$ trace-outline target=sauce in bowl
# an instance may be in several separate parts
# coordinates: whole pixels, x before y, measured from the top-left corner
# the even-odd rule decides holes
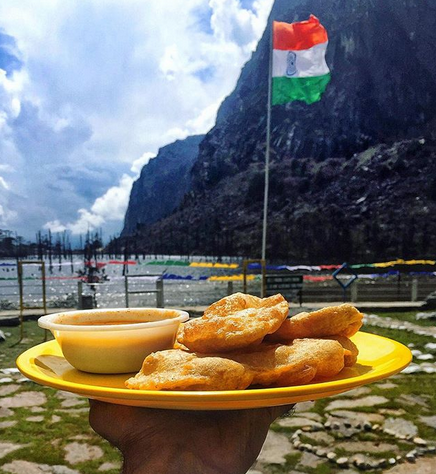
[[[40,326],[52,332],[61,348],[65,359],[76,368],[86,372],[107,374],[114,373],[127,373],[139,371],[146,356],[155,351],[169,349],[173,347],[177,331],[181,322],[187,321],[189,314],[182,310],[154,308],[121,308],[119,309],[102,309],[66,312],[43,316],[37,321]]]
[[[150,322],[146,320],[142,321],[126,320],[118,320],[110,321],[101,320],[97,321],[93,321],[85,322],[80,321],[72,323],[68,323],[77,326],[91,326],[110,325],[114,325],[135,324],[140,324],[146,322]],[[62,324],[64,323],[59,323]]]

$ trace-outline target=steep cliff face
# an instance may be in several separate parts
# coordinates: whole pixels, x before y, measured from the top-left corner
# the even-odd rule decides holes
[[[312,158],[297,158],[272,163],[271,174],[267,255],[270,260],[315,264],[348,260],[356,262],[379,261],[388,258],[434,258],[436,244],[436,139],[423,138],[396,142],[391,145],[376,145],[348,159],[330,158],[320,162]],[[253,163],[244,175],[238,174],[221,183],[220,192],[214,194],[214,200],[194,200],[174,214],[147,229],[147,239],[139,240],[140,247],[149,252],[233,255],[260,258],[262,226],[263,184],[263,168]]]
[[[316,0],[302,1],[276,0],[270,19],[292,22],[307,19],[310,13],[317,15],[328,31],[329,41],[326,59],[332,74],[332,79],[321,101],[312,105],[296,102],[283,106],[274,106],[272,114],[272,159],[280,161],[292,157],[312,157],[320,160],[330,157],[348,157],[374,144],[420,135],[426,123],[436,116],[436,63],[433,59],[436,36],[432,23],[436,15],[436,5],[430,0]],[[269,44],[269,28],[263,36],[251,60],[244,67],[235,90],[222,104],[216,125],[203,141],[200,154],[193,170],[193,184],[197,192],[209,188],[225,177],[245,170],[252,163],[264,160]]]
[[[435,254],[436,248],[434,215],[436,210],[435,126],[436,122],[436,33],[433,26],[436,4],[430,0],[276,0],[269,20],[290,22],[304,20],[312,13],[319,18],[330,34],[326,58],[333,77],[320,102],[310,105],[298,102],[273,107],[269,225],[267,254],[269,258],[314,262],[346,259],[367,259]],[[147,229],[147,238],[138,241],[145,251],[247,255],[259,258],[261,239],[269,33],[267,29],[250,61],[244,67],[235,90],[223,103],[218,114],[216,125],[201,142],[198,157],[192,169],[192,186],[178,211]]]
[[[198,135],[177,141],[160,149],[158,155],[143,167],[139,178],[133,185],[125,218],[124,228],[122,234],[123,236],[132,235],[144,225],[151,224],[167,216],[179,206],[185,194],[191,188],[191,168],[198,155],[198,146],[205,135]]]

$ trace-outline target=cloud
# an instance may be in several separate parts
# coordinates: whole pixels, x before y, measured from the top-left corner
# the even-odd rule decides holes
[[[16,212],[5,209],[0,203],[0,224],[3,228],[3,226],[7,226],[10,221],[16,218]]]
[[[234,88],[242,66],[249,58],[265,26],[272,0],[171,0],[164,1],[113,0],[109,2],[62,0],[45,2],[2,0],[0,4],[0,149],[2,178],[9,188],[0,184],[0,204],[8,226],[29,238],[47,223],[76,232],[88,225],[120,232],[128,197],[126,193],[141,167],[167,143],[192,134],[205,133],[213,126],[219,104]],[[7,225],[4,217],[1,225]]]
[[[57,219],[48,222],[43,225],[44,229],[49,229],[53,232],[62,232],[66,230],[70,231],[74,235],[83,234],[90,230],[90,231],[98,229],[108,222],[115,221],[122,221],[128,204],[130,193],[134,180],[132,176],[124,174],[120,180],[119,184],[110,188],[101,196],[96,199],[89,210],[84,208],[78,210],[79,217],[74,221],[64,224]]]
[[[149,161],[153,158],[157,155],[155,153],[147,152],[133,162],[131,167],[130,170],[137,176],[139,175],[144,165],[145,166]]]
[[[9,190],[9,186],[5,180],[1,175],[0,177],[0,186],[2,186],[5,190]]]

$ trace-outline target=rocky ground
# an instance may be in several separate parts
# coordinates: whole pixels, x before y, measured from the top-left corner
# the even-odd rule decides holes
[[[393,338],[409,345],[414,353],[414,362],[400,375],[326,399],[298,404],[294,413],[280,419],[272,426],[264,446],[250,474],[308,473],[315,474],[369,472],[399,474],[413,473],[424,474],[436,472],[436,363],[436,329],[431,318],[416,318],[416,314],[400,313],[387,315],[366,315],[364,330]],[[10,347],[10,343],[17,334],[17,328],[5,328],[6,341],[0,347],[0,472],[16,474],[68,474],[119,473],[121,463],[120,454],[89,429],[87,400],[73,394],[39,386],[23,377],[14,366],[15,355],[27,347],[42,341],[34,322],[26,322],[26,338],[20,346]]]

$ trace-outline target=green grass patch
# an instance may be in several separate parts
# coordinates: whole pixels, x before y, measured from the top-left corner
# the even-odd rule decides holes
[[[436,339],[431,336],[419,335],[412,332],[398,329],[376,327],[378,326],[365,325],[364,330],[366,332],[378,335],[389,338],[406,345],[413,343],[415,349],[424,350],[424,345],[430,342],[435,343]]]
[[[10,333],[11,335],[7,337],[6,341],[0,344],[0,368],[8,368],[15,367],[16,358],[24,351],[44,341],[44,330],[37,325],[37,321],[28,320],[24,322],[23,327],[24,337],[21,343],[14,345],[20,338],[20,332],[21,334],[20,326],[10,327],[3,327],[1,328],[4,333]],[[51,333],[47,331],[47,340],[53,339]]]
[[[13,408],[13,416],[1,418],[1,421],[14,421],[18,422],[11,428],[0,429],[0,440],[27,446],[23,448],[12,452],[0,459],[0,467],[15,460],[24,460],[40,464],[57,465],[65,465],[73,469],[77,469],[81,474],[95,474],[102,463],[107,462],[121,463],[121,454],[91,429],[88,420],[88,412],[76,413],[74,409],[88,407],[87,398],[83,398],[83,403],[70,408],[62,406],[63,398],[59,397],[56,390],[30,382],[21,383],[19,389],[6,397],[11,397],[23,391],[34,391],[44,393],[47,399],[42,412],[33,412],[30,407]],[[24,321],[24,342],[13,346],[20,337],[20,327],[2,327],[3,332],[12,334],[0,346],[0,368],[10,368],[15,367],[15,361],[19,354],[32,347],[43,342],[45,332],[39,328],[36,321]],[[64,459],[66,445],[74,441],[100,447],[104,454],[100,459],[71,466]],[[43,416],[43,422],[33,422],[26,419],[36,416]],[[104,471],[108,474],[119,474],[119,469]],[[53,422],[53,415],[59,416],[61,421]],[[48,340],[53,338],[48,332]],[[0,396],[0,407],[2,398]]]
[[[309,473],[314,474],[331,474],[338,471],[335,469],[333,467],[330,463],[326,462],[326,463],[321,464],[316,467],[309,470],[308,471]]]
[[[381,317],[389,317],[400,321],[409,322],[424,327],[435,326],[435,320],[431,320],[421,319],[417,320],[415,315],[419,312],[432,313],[435,311],[414,311],[410,312],[400,312],[396,313],[392,312],[377,312],[376,314]]]

